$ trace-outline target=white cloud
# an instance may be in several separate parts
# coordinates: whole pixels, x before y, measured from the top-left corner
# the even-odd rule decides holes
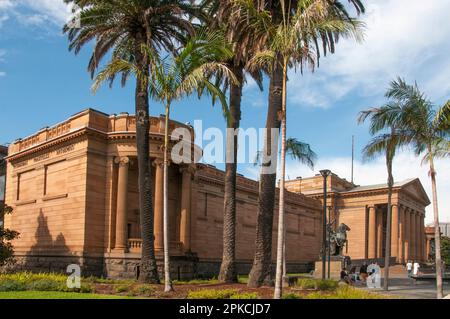
[[[2,26],[2,22],[5,22],[10,16],[14,16],[18,22],[26,26],[38,26],[47,27],[50,25],[55,25],[60,27],[69,20],[71,13],[71,7],[63,2],[63,0],[19,0],[15,1],[7,0],[0,0],[0,27]],[[1,17],[7,17],[3,19],[3,21]]]
[[[448,40],[450,33],[450,23],[448,23],[448,12],[450,12],[450,0],[436,0],[428,2],[417,0],[381,0],[374,2],[365,1],[367,12],[362,18],[366,24],[365,41],[361,44],[356,44],[354,40],[343,40],[337,45],[336,54],[328,56],[322,59],[320,68],[313,74],[305,72],[304,76],[291,74],[291,80],[289,84],[289,95],[292,103],[327,108],[340,99],[349,94],[366,97],[382,96],[390,80],[397,76],[404,76],[408,81],[417,80],[421,87],[432,99],[437,100],[445,98],[450,92],[450,84],[448,80],[448,75],[450,71],[450,44]]]

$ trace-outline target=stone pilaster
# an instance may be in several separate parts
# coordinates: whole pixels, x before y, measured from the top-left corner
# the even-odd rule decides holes
[[[127,251],[127,211],[128,205],[127,201],[128,193],[128,181],[129,161],[129,157],[115,157],[115,163],[119,165],[118,174],[117,197],[116,224],[115,249],[120,250]]]
[[[404,230],[405,230],[404,234],[405,242],[405,252],[404,256],[406,262],[407,261],[411,258],[410,253],[410,211],[406,206],[404,209],[405,221],[405,225]]]
[[[376,214],[375,207],[371,206],[367,209],[369,209],[368,232],[368,251],[369,249],[368,256],[370,258],[376,258]]]
[[[376,213],[377,217],[376,216],[377,222],[377,258],[382,258],[383,256],[383,211],[381,208],[377,208],[379,209],[376,209]]]
[[[154,224],[155,246],[155,250],[162,251],[164,246],[163,235],[164,234],[163,223],[164,196],[163,186],[164,180],[163,162],[164,163],[162,159],[157,159],[152,162],[155,167],[155,193],[154,216]]]
[[[404,207],[400,206],[401,207],[398,207],[399,218],[398,239],[398,262],[400,263],[404,263],[405,261],[404,253],[405,249],[404,247],[405,245],[405,216]]]
[[[186,165],[179,168],[182,175],[181,192],[181,203],[180,226],[180,242],[182,242],[184,251],[191,251],[191,188],[193,173],[193,167]]]
[[[416,221],[415,214],[416,214],[414,210],[410,210],[410,257],[413,261],[414,260],[417,258],[416,253],[416,230],[415,232],[416,226]]]
[[[391,221],[391,256],[396,257],[397,262],[398,260],[398,253],[399,233],[399,213],[398,204],[397,206],[396,204],[391,206],[391,213],[392,217]]]

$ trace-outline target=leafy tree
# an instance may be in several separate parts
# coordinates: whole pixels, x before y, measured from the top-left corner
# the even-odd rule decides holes
[[[442,259],[445,263],[447,267],[450,266],[450,238],[445,236],[442,236],[441,239],[441,255]]]
[[[5,266],[11,265],[15,262],[13,245],[11,243],[12,240],[19,238],[19,233],[13,230],[7,229],[2,226],[0,229],[0,267]],[[12,208],[6,204],[0,203],[0,220],[4,220],[5,215],[12,213]]]

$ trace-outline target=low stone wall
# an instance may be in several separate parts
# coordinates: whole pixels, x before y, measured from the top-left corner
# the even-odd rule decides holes
[[[85,277],[92,276],[112,278],[137,279],[140,266],[140,257],[134,257],[121,258],[113,257],[68,256],[46,255],[16,255],[16,262],[13,266],[3,269],[9,271],[55,272],[60,273],[66,273],[67,269],[70,264],[76,264],[80,266],[81,270],[81,275]],[[208,261],[200,260],[195,254],[183,256],[175,256],[171,257],[171,275],[173,280],[189,280],[199,278],[217,278],[220,270],[221,260]],[[313,263],[287,263],[287,273],[302,273],[309,272],[314,269]],[[252,266],[252,262],[237,262],[236,267],[238,275],[248,275]],[[157,257],[158,273],[162,279],[164,275],[163,257]],[[271,269],[275,270],[275,264],[273,264]]]
[[[101,277],[103,273],[103,257],[72,256],[46,255],[16,255],[15,258],[16,262],[2,270],[11,271],[21,271],[44,272],[67,273],[67,267],[72,264],[80,265],[82,276],[96,276]]]
[[[140,270],[140,258],[123,258],[105,257],[104,262],[104,275],[109,278],[137,278]],[[175,280],[190,280],[198,277],[198,269],[197,271],[198,258],[194,255],[187,255],[185,256],[175,256],[171,257],[171,277]],[[162,257],[157,257],[158,273],[161,279],[164,277],[164,263]]]

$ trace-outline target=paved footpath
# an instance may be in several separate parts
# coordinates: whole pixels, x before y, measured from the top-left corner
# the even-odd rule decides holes
[[[417,281],[416,283],[405,275],[396,274],[390,277],[390,282],[389,291],[385,291],[382,289],[370,289],[366,287],[360,287],[358,284],[357,287],[368,291],[372,291],[407,299],[436,299],[436,288],[435,281]],[[450,293],[450,282],[444,280],[444,296],[449,295]],[[382,286],[383,284],[383,278],[382,280]]]

